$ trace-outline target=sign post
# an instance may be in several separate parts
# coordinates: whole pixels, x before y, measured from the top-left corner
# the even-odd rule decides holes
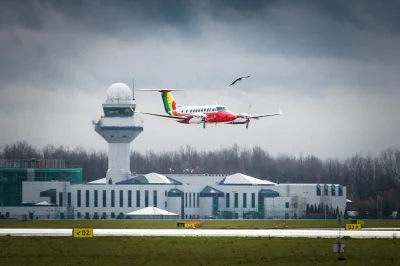
[[[337,242],[335,243],[334,244],[334,251],[333,249],[334,253],[340,254],[339,255],[338,260],[345,260],[344,253],[345,255],[345,243],[344,243],[338,238]]]

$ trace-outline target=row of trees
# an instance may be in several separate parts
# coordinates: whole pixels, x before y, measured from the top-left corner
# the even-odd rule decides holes
[[[281,183],[338,183],[347,186],[348,198],[354,202],[354,208],[366,214],[375,214],[381,205],[385,215],[390,215],[392,210],[398,210],[400,206],[400,148],[391,148],[384,150],[377,156],[356,154],[343,160],[335,159],[327,159],[323,160],[313,155],[304,155],[296,157],[291,155],[283,154],[274,157],[267,151],[257,146],[250,148],[240,148],[237,144],[229,148],[224,148],[218,151],[198,151],[189,146],[177,150],[158,153],[151,151],[145,153],[131,152],[131,172],[141,173],[156,172],[165,174],[172,173],[187,173],[202,174],[206,173],[219,174],[229,174],[238,172],[259,178]],[[67,165],[82,165],[84,181],[90,181],[104,177],[107,170],[107,151],[101,151],[87,150],[82,147],[71,148],[63,146],[48,145],[41,149],[35,147],[25,142],[17,142],[0,147],[0,158],[7,159],[28,159],[33,158],[64,159]]]

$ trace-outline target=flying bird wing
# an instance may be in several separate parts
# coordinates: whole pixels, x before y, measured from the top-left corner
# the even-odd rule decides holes
[[[230,86],[234,85],[237,81],[241,79],[242,78],[237,78],[239,79],[236,79],[233,83],[228,86]]]
[[[249,76],[237,78],[233,83],[228,86],[230,86],[234,85],[237,81],[239,81],[243,78],[249,78],[250,76],[249,74]]]

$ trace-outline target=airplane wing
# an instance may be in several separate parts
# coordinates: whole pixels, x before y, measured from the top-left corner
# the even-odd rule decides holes
[[[266,117],[280,115],[283,113],[281,111],[280,108],[278,113],[267,114],[255,115],[240,115],[242,114],[236,115],[241,118],[245,118],[258,119],[262,117]]]
[[[184,120],[190,118],[190,116],[178,116],[164,115],[152,113],[143,112],[135,111],[135,113],[139,113],[144,114],[156,116],[167,118],[179,120]]]

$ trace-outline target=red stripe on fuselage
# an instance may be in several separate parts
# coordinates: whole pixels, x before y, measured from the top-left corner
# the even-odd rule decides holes
[[[223,123],[232,121],[236,119],[238,117],[237,116],[231,113],[227,112],[205,112],[204,114],[208,115],[206,121],[209,123]],[[182,113],[176,112],[178,111],[173,111],[174,116],[186,116],[194,114],[192,113],[187,113],[189,114]],[[177,121],[180,123],[188,124],[190,120],[190,117],[189,119],[181,120]]]

